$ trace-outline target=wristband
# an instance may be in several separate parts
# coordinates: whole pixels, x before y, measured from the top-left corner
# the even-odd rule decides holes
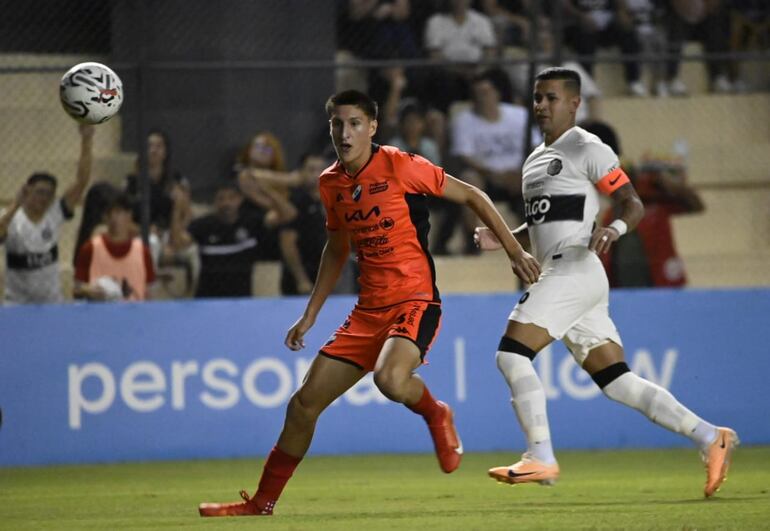
[[[616,230],[619,234],[619,236],[626,234],[628,228],[626,223],[621,219],[616,219],[608,225],[608,228],[612,228]]]

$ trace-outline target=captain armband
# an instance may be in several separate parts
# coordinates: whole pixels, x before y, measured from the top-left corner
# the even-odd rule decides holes
[[[601,193],[608,196],[615,192],[617,189],[630,182],[630,180],[622,168],[617,168],[606,175],[595,184]]]

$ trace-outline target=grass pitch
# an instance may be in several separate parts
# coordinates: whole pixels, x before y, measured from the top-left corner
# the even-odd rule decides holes
[[[259,460],[198,461],[8,469],[0,469],[0,529],[164,529],[181,526],[208,529],[247,527],[275,530],[372,530],[609,529],[770,529],[770,447],[738,448],[729,479],[713,499],[703,500],[702,491],[705,475],[695,450],[662,450],[603,452],[560,452],[561,479],[555,487],[501,485],[486,477],[486,468],[515,460],[514,454],[467,454],[459,471],[449,475],[441,474],[433,455],[379,455],[340,457],[308,457],[294,474],[272,518],[200,518],[197,514],[198,502],[237,501],[239,488],[254,492],[263,461]]]

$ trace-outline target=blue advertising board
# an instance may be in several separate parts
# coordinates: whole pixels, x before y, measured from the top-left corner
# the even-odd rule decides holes
[[[282,346],[286,330],[303,311],[305,299],[270,299],[158,302],[139,304],[80,304],[0,308],[0,406],[4,415],[0,433],[0,466],[166,459],[254,456],[267,453],[280,433],[286,404],[319,348],[343,320],[355,302],[351,297],[331,297],[306,339],[307,349],[294,353]],[[617,291],[611,294],[611,311],[623,339],[629,366],[637,373],[671,390],[683,403],[707,421],[736,428],[745,444],[770,444],[770,358],[765,338],[770,318],[770,289],[720,291],[674,290]],[[420,373],[436,396],[452,404],[466,451],[508,450],[519,454],[525,443],[510,405],[508,390],[494,363],[496,346],[516,296],[506,295],[454,295],[445,297],[442,330]],[[552,437],[557,448],[614,448],[687,446],[689,441],[650,423],[640,414],[606,399],[589,377],[579,369],[562,345],[557,343],[540,353],[535,363],[548,395]],[[310,454],[429,452],[433,448],[423,421],[400,405],[391,403],[380,394],[368,376],[331,406],[320,419]]]

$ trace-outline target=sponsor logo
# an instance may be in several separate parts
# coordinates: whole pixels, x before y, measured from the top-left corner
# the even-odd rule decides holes
[[[389,217],[385,217],[379,222],[379,226],[383,229],[387,231],[390,231],[395,225],[395,223],[393,219]]]
[[[367,251],[362,253],[363,258],[372,258],[385,256],[394,253],[394,247],[389,247],[387,248],[381,248],[374,250]]]
[[[530,295],[530,293],[529,292],[525,292],[520,299],[519,298],[518,304],[522,304],[526,302],[528,299]]]
[[[336,202],[338,202],[343,200],[343,195],[340,193],[338,193],[336,197]]]
[[[50,241],[53,237],[53,231],[50,226],[46,225],[43,229],[41,233],[42,239],[45,241]]]
[[[384,235],[374,236],[375,237],[364,238],[356,242],[356,245],[359,249],[364,248],[380,247],[389,243],[388,237]]]
[[[530,226],[548,222],[561,221],[582,221],[584,216],[585,195],[556,195],[544,194],[525,198],[525,219]]]
[[[352,192],[352,197],[355,202],[357,202],[360,200],[362,191],[362,187],[359,183],[358,185],[356,185]]]
[[[405,321],[406,319],[406,315],[407,314],[403,313],[399,315],[395,322],[397,324],[403,324]]]
[[[561,159],[553,159],[549,164],[546,171],[548,175],[553,176],[559,174],[563,167]]]
[[[620,178],[620,174],[614,177],[616,178],[610,180],[609,183],[610,186],[614,186],[619,180]]]
[[[374,206],[366,213],[359,209],[351,213],[345,213],[345,219],[347,222],[358,221],[364,221],[368,219],[373,215],[376,217],[380,217],[380,210],[378,206]]]
[[[352,229],[350,233],[356,234],[367,233],[375,231],[379,229],[381,221],[380,223]]]
[[[525,201],[525,216],[528,222],[531,218],[533,224],[539,224],[545,221],[546,214],[550,211],[551,207],[550,195],[532,197],[532,199]]]
[[[397,327],[393,329],[392,328],[392,332],[398,334],[408,334],[409,332],[409,330],[405,327]]]
[[[407,324],[409,325],[413,325],[415,324],[415,320],[417,316],[420,311],[420,307],[418,306],[413,306],[410,310],[407,319]]]
[[[381,182],[375,183],[370,184],[368,190],[371,195],[383,192],[388,189],[388,182]]]

